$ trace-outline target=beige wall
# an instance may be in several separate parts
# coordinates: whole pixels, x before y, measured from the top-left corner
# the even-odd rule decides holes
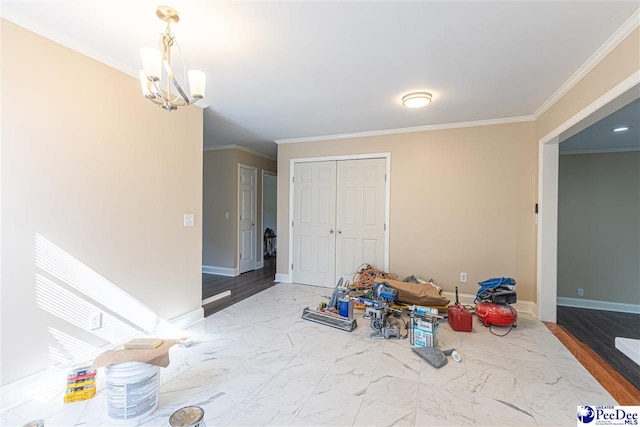
[[[328,141],[278,145],[278,156],[278,248],[277,272],[288,274],[289,228],[289,175],[290,159],[323,156],[391,152],[390,249],[390,270],[402,277],[412,274],[433,279],[446,290],[453,291],[456,284],[462,293],[476,294],[478,287],[476,282],[497,276],[510,276],[518,281],[519,299],[535,301],[535,243],[536,233],[534,211],[536,192],[537,144],[533,122]],[[459,272],[468,273],[468,284],[459,283]]]
[[[241,164],[257,168],[257,232],[256,261],[262,259],[261,253],[262,249],[262,170],[277,172],[277,162],[248,152],[243,150],[230,148],[230,149],[208,151],[204,153],[204,179],[203,186],[204,190],[203,203],[204,231],[202,261],[204,266],[227,268],[238,268],[238,262],[238,187],[238,165]],[[225,212],[230,212],[230,220],[226,220],[224,216]]]
[[[121,336],[101,337],[87,330],[85,307],[99,307],[110,316],[103,317],[104,333],[115,318],[136,330],[126,312],[141,311],[140,307],[125,308],[122,294],[114,301],[121,313],[112,316],[108,294],[124,292],[161,317],[168,319],[199,309],[201,301],[201,247],[202,143],[203,113],[200,108],[190,107],[169,113],[151,104],[140,95],[138,82],[131,77],[8,22],[1,20],[2,53],[2,220],[1,383],[5,384],[54,364],[50,347],[66,356],[74,353],[51,334],[51,328],[73,337],[90,346],[100,347]],[[59,253],[47,268],[36,256],[36,238],[39,234],[54,246],[37,254]],[[46,287],[36,285],[36,281],[47,284],[60,299],[47,309],[43,303]],[[196,213],[196,227],[183,227],[183,213]],[[89,285],[93,292],[83,293],[73,286]],[[63,313],[51,314],[61,308],[73,313],[65,321]],[[70,256],[61,258],[61,250]],[[87,303],[77,304],[76,297]]]
[[[577,288],[583,288],[585,299],[635,304],[640,304],[640,152],[560,155],[559,167],[558,260],[558,297],[577,298]]]
[[[237,164],[235,158],[235,150],[224,150],[206,151],[203,155],[203,242],[202,265],[226,268],[234,268],[236,263],[236,253],[234,244],[237,239],[235,229],[237,209]],[[225,211],[230,213],[229,219],[225,219]]]

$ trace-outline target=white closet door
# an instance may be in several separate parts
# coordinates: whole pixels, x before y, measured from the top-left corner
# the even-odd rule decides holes
[[[294,283],[311,284],[330,287],[335,286],[335,224],[336,182],[336,162],[331,160],[326,162],[296,163],[294,169],[294,207],[293,230],[293,279]]]
[[[239,168],[239,254],[239,273],[241,273],[255,269],[256,249],[256,185],[257,169],[241,166]]]
[[[336,281],[341,277],[351,280],[357,267],[364,263],[368,263],[379,269],[384,269],[385,225],[385,206],[386,200],[385,189],[386,159],[365,159],[361,160],[337,161],[336,254]]]

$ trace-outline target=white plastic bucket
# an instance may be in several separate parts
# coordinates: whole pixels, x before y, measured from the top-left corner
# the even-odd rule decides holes
[[[158,405],[159,384],[160,376],[160,367],[140,362],[126,362],[105,367],[108,399],[108,417],[114,423],[128,423],[141,419],[154,411]]]

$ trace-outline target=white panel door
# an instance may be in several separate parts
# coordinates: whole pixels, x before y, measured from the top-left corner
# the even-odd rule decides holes
[[[335,216],[336,186],[336,161],[322,162],[296,163],[294,167],[294,206],[293,229],[293,259],[292,278],[295,283],[310,284],[331,287],[335,286]]]
[[[256,185],[257,169],[243,166],[239,166],[239,269],[239,273],[241,273],[255,269],[256,251]]]
[[[385,226],[386,196],[386,159],[364,159],[360,160],[337,161],[336,249],[336,281],[341,277],[351,280],[357,267],[364,263],[368,263],[379,269],[384,269]]]

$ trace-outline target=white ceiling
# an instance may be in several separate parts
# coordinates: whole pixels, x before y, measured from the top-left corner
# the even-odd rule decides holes
[[[636,99],[565,140],[558,146],[561,153],[579,153],[617,151],[625,151],[640,150],[640,97]],[[623,127],[629,127],[628,131],[620,132],[613,132],[612,129]],[[639,92],[636,87],[635,92]]]
[[[171,0],[166,3],[180,12],[181,21],[172,27],[189,68],[203,69],[208,75],[205,117],[205,147],[239,144],[275,157],[275,140],[279,140],[533,115],[638,9],[639,1],[538,1],[322,2],[222,2],[190,0]],[[148,0],[78,1],[2,1],[2,16],[16,23],[135,76],[139,67],[138,46],[153,46],[165,25],[154,16],[157,3]],[[400,106],[402,94],[420,89],[434,93],[433,104],[422,110],[409,110]]]

